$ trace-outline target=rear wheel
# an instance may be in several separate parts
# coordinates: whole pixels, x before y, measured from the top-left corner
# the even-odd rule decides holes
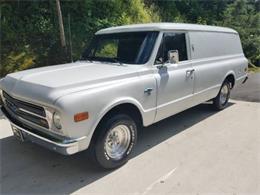
[[[99,133],[97,135],[96,140],[93,147],[93,154],[96,161],[101,167],[108,169],[116,168],[126,163],[127,162],[132,151],[133,147],[136,143],[137,139],[137,127],[135,122],[132,118],[125,114],[118,114],[104,120],[98,129],[97,129]]]
[[[221,88],[218,94],[213,100],[213,105],[216,110],[221,110],[227,107],[228,103],[230,97],[231,85],[229,81],[225,80],[221,87]]]

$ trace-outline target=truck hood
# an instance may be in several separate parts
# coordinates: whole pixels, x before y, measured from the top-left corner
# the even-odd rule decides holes
[[[84,90],[98,86],[108,84],[111,82],[117,81],[121,79],[126,79],[132,77],[138,76],[138,66],[133,65],[125,66],[119,66],[115,64],[110,64],[94,62],[93,63],[81,62],[71,63],[65,64],[32,69],[10,74],[0,81],[0,88],[15,97],[29,100],[36,103],[45,104],[53,104],[57,98],[67,94],[79,91]]]

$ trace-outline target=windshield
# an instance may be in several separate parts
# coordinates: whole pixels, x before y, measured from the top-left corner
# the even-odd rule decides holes
[[[148,31],[150,32],[135,32],[119,33],[107,34],[95,35],[89,47],[85,51],[82,56],[82,60],[89,60],[111,62],[115,62],[129,64],[143,64],[147,62],[151,54],[156,39],[159,32]]]

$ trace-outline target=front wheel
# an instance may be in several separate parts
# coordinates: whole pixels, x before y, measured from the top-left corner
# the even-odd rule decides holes
[[[128,160],[133,148],[136,143],[137,139],[137,127],[135,122],[132,118],[127,115],[123,114],[120,114],[110,117],[104,121],[103,121],[98,130],[99,133],[96,138],[96,141],[94,145],[94,157],[97,163],[102,167],[108,169],[116,168],[126,163]]]
[[[218,94],[213,100],[213,105],[216,110],[221,110],[227,107],[230,96],[231,88],[230,81],[229,83],[226,79],[222,85]]]

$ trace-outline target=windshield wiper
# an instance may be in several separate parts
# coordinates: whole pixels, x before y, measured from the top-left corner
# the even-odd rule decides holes
[[[119,65],[123,66],[124,64],[122,62],[115,58],[111,58],[112,61],[119,64]]]
[[[78,60],[84,61],[88,61],[92,63],[93,61],[91,57],[82,57]]]
[[[116,58],[113,58],[101,59],[91,56],[89,57],[83,57],[79,60],[83,60],[88,61],[92,63],[94,61],[99,61],[105,63],[103,62],[118,63],[118,65],[123,66],[124,64]]]

